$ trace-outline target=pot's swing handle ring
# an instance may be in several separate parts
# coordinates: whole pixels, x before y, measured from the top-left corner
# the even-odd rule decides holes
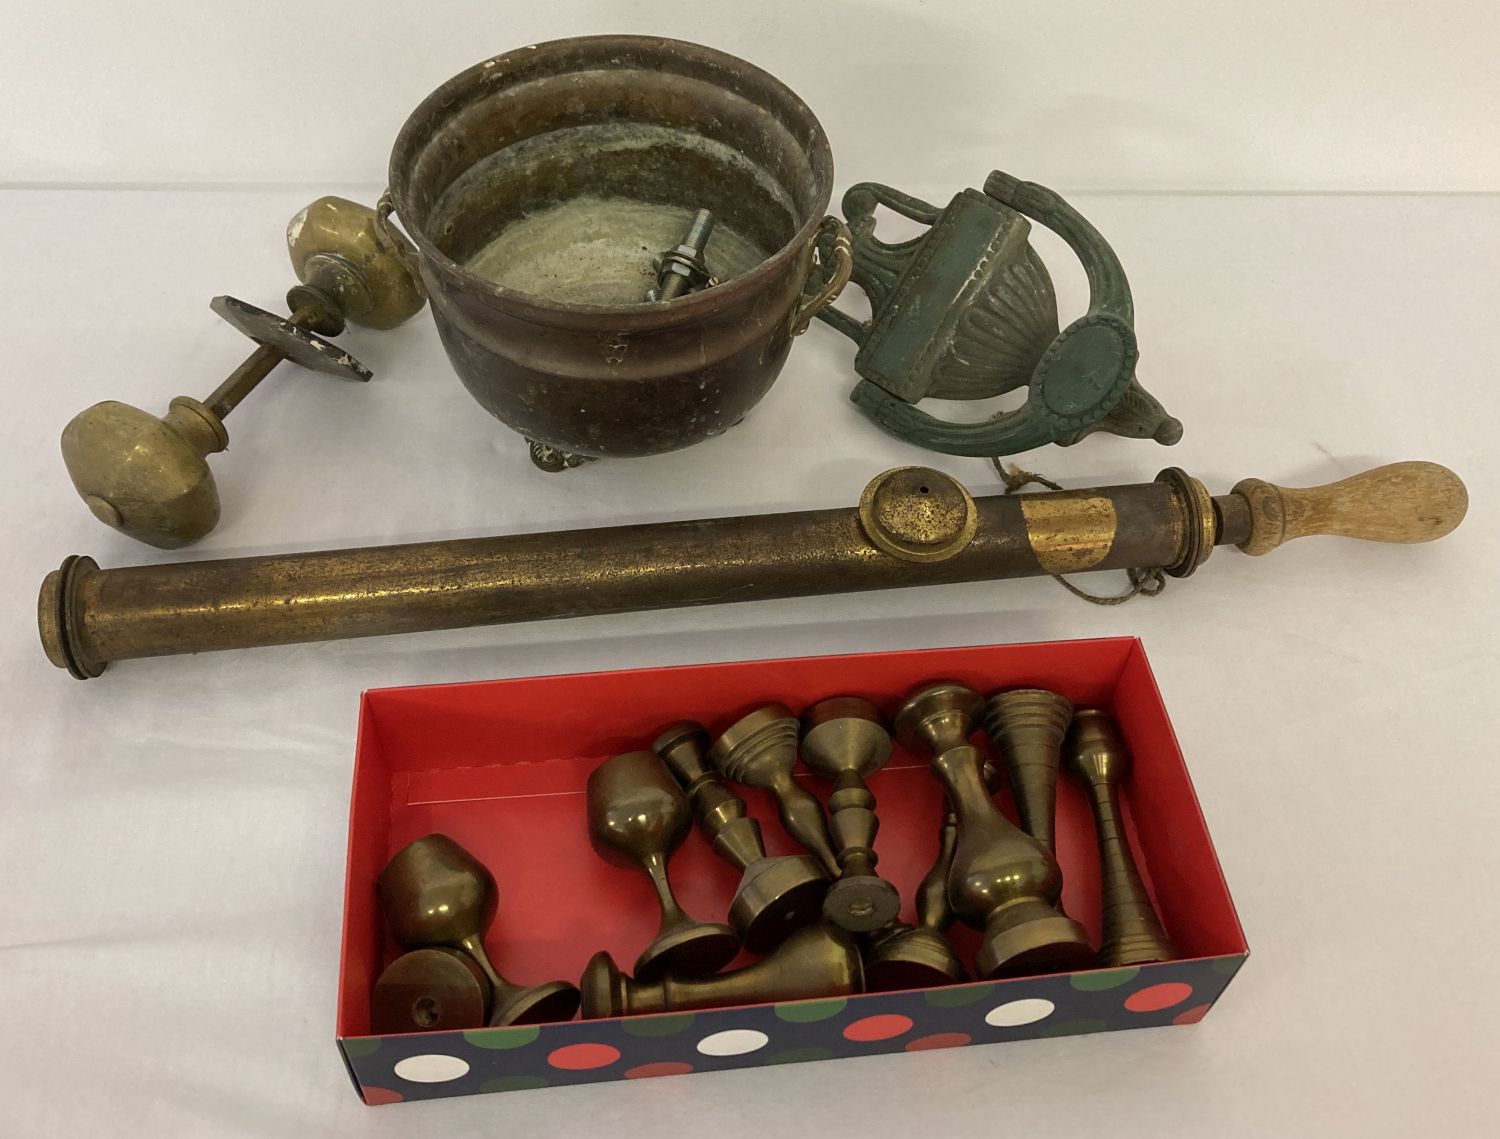
[[[851,232],[846,224],[836,216],[828,215],[821,221],[812,242],[816,266],[823,268],[826,276],[820,289],[812,296],[805,295],[795,315],[791,330],[791,336],[799,336],[806,331],[815,317],[835,301],[850,280],[854,264]],[[808,285],[812,283],[814,276],[810,271]]]
[[[388,187],[378,199],[375,210],[375,229],[378,237],[406,267],[420,295],[425,298],[426,292],[417,252],[411,241],[391,224],[391,217],[394,212],[394,205]]]

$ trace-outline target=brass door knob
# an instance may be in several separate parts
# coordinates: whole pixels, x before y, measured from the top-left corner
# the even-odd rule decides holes
[[[726,926],[692,919],[677,902],[668,877],[668,860],[689,833],[692,817],[688,800],[660,758],[652,752],[640,751],[619,755],[597,766],[589,775],[586,794],[590,837],[596,851],[608,862],[638,868],[650,878],[660,909],[659,932],[634,963],[636,975],[649,981],[668,973],[685,976],[711,975],[738,955],[740,944],[734,932]]]
[[[936,683],[920,689],[906,700],[895,719],[897,738],[907,749],[929,751],[934,773],[943,784],[957,815],[957,841],[947,882],[947,896],[957,917],[984,933],[976,964],[980,977],[990,978],[1070,970],[1088,965],[1094,956],[1085,929],[1057,909],[1063,881],[1057,862],[1048,849],[1005,819],[992,800],[983,780],[981,756],[970,742],[984,704],[977,692],[955,683]]]
[[[559,980],[526,987],[509,982],[494,967],[485,948],[484,933],[495,917],[497,906],[495,883],[488,870],[454,840],[444,834],[430,834],[407,845],[394,855],[378,878],[377,892],[394,939],[405,949],[446,947],[461,950],[476,962],[488,981],[493,996],[487,1023],[492,1027],[571,1020],[577,1010],[579,998],[577,987]]]
[[[609,953],[601,951],[590,960],[581,981],[583,1019],[850,995],[863,990],[863,972],[859,952],[848,934],[824,923],[796,931],[772,954],[748,966],[707,978],[679,978],[668,975],[651,984],[622,975]]]
[[[206,456],[226,449],[229,437],[222,420],[282,361],[290,360],[312,370],[345,379],[367,381],[371,371],[327,338],[343,332],[346,321],[387,329],[416,313],[426,301],[421,282],[410,272],[397,235],[388,236],[376,226],[373,209],[331,196],[314,202],[293,219],[288,231],[288,247],[299,282],[287,295],[292,314],[287,320],[227,295],[213,299],[212,310],[259,345],[204,401],[179,395],[162,417],[123,403],[105,400],[78,414],[63,430],[61,443],[64,462],[78,493],[100,521],[146,544],[169,549],[187,545],[209,533],[220,519],[220,496]]]
[[[1111,716],[1101,708],[1078,709],[1067,740],[1066,769],[1084,785],[1094,814],[1101,867],[1102,942],[1098,957],[1100,966],[1126,966],[1173,959],[1178,955],[1157,914],[1138,869],[1126,832],[1118,788],[1130,778],[1132,759]]]
[[[877,706],[864,698],[845,696],[822,700],[804,712],[800,754],[814,773],[834,782],[835,788],[828,803],[840,874],[824,901],[824,914],[831,922],[851,932],[869,932],[883,928],[898,916],[901,901],[895,886],[877,874],[874,843],[879,826],[875,798],[864,780],[885,766],[893,748],[890,733]]]
[[[729,920],[745,947],[755,953],[769,952],[797,930],[820,920],[830,879],[810,855],[767,856],[758,822],[748,815],[743,800],[732,792],[708,762],[709,733],[699,724],[688,721],[669,727],[652,746],[686,792],[701,829],[710,839],[716,853],[743,872],[729,910]]]

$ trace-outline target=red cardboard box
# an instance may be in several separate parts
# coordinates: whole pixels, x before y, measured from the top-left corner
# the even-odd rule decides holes
[[[1208,1011],[1249,953],[1178,745],[1139,640],[1116,638],[717,664],[370,691],[363,696],[352,794],[337,1039],[357,1091],[370,1104],[1132,1028],[1195,1023]],[[646,876],[602,862],[588,844],[583,790],[589,770],[605,757],[649,746],[665,725],[694,718],[716,732],[761,702],[780,701],[798,712],[824,696],[858,693],[890,711],[923,682],[960,681],[985,694],[1008,687],[1044,687],[1113,711],[1136,763],[1124,796],[1140,866],[1182,959],[1166,963],[901,992],[539,1026],[379,1036],[369,1034],[369,997],[378,973],[398,954],[376,903],[375,881],[387,859],[409,841],[436,830],[452,836],[488,866],[499,884],[500,910],[486,941],[497,967],[513,981],[577,980],[593,952],[607,948],[626,968],[656,931],[657,905]],[[906,899],[903,920],[913,920],[912,893],[935,857],[943,796],[923,759],[898,749],[869,785],[879,800],[879,867]],[[1091,814],[1080,789],[1064,777],[1059,786],[1057,832],[1066,911],[1099,934],[1099,877]],[[722,922],[739,877],[696,829],[670,862],[672,879],[683,906],[695,917]],[[770,854],[794,853],[767,796],[738,787],[761,822]],[[956,924],[949,935],[971,965],[975,936]],[[1008,792],[1000,793],[1001,808],[1015,818]],[[828,791],[802,772],[811,790]]]

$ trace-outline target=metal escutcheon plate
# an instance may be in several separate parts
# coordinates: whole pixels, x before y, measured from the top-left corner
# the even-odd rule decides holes
[[[308,369],[344,379],[365,382],[372,377],[371,371],[341,347],[270,312],[231,296],[222,295],[213,299],[210,306],[216,314],[252,340],[276,350],[292,361]]]

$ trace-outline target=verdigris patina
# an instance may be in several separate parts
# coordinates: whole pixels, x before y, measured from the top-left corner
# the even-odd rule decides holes
[[[956,455],[993,456],[1013,454],[1051,443],[1069,445],[1096,431],[1172,444],[1181,437],[1182,425],[1142,388],[1134,375],[1138,356],[1130,287],[1117,257],[1099,232],[1055,192],[996,171],[986,180],[983,192],[965,188],[943,209],[884,185],[863,182],[850,188],[841,203],[854,241],[853,281],[869,296],[873,316],[863,323],[831,307],[818,315],[860,345],[854,365],[862,378],[851,399],[882,429],[927,449]],[[1030,218],[1057,232],[1077,254],[1087,274],[1091,294],[1089,311],[1059,332],[1056,297],[1048,271],[1029,242]],[[979,422],[956,422],[936,417],[915,406],[921,399],[986,400],[1024,386],[1029,389],[1024,405]],[[875,237],[875,208],[881,204],[930,228],[921,237],[888,244]]]

